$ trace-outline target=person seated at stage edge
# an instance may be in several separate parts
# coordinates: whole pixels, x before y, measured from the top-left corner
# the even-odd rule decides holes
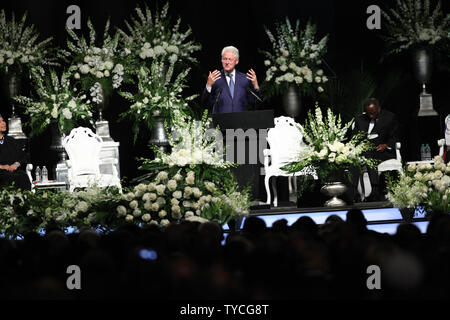
[[[239,62],[239,53],[238,49],[232,46],[228,46],[222,49],[222,58],[221,60],[223,69],[221,71],[215,70],[209,73],[206,85],[202,95],[202,104],[214,113],[221,113],[240,112],[247,111],[247,103],[255,105],[257,100],[262,101],[256,74],[254,70],[250,69],[247,74],[242,73],[236,70],[236,66]]]
[[[369,151],[365,154],[366,157],[383,161],[396,158],[395,144],[398,140],[398,123],[395,114],[387,110],[381,108],[378,99],[371,97],[364,104],[365,112],[355,118],[355,126],[353,132],[355,134],[360,131],[368,134],[368,138],[374,145],[377,149]],[[380,179],[378,173],[377,169],[367,168],[367,172],[371,183],[372,191],[366,201],[377,201],[382,200],[382,196],[385,188],[384,180]],[[358,179],[354,179],[356,188],[358,184],[357,181],[360,180],[363,187],[362,173],[358,173]]]
[[[6,123],[1,114],[0,117],[0,186],[7,186],[13,183],[19,188],[24,190],[27,189],[31,189],[31,185],[28,177],[24,169],[26,166],[26,154],[23,152],[15,139],[6,135],[7,127]]]

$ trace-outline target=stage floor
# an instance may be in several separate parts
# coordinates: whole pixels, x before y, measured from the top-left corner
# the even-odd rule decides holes
[[[398,226],[405,222],[399,209],[389,206],[389,202],[384,201],[372,202],[357,203],[343,207],[319,207],[297,208],[294,203],[282,203],[277,207],[264,208],[251,210],[249,216],[256,216],[265,221],[267,227],[271,227],[274,222],[281,219],[286,219],[288,225],[292,225],[296,220],[303,216],[307,216],[311,218],[319,225],[323,224],[330,215],[336,215],[340,217],[345,221],[347,212],[351,209],[361,209],[367,221],[367,228],[382,233],[395,234]],[[422,233],[425,233],[430,219],[425,218],[425,210],[416,210],[412,223],[416,225]],[[243,227],[245,220],[245,216],[238,224],[239,230]],[[225,225],[223,229],[229,231]]]

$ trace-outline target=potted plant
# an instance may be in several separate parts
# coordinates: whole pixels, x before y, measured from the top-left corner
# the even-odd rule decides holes
[[[326,52],[326,47],[328,36],[324,36],[320,41],[316,42],[315,38],[316,34],[316,26],[309,21],[304,30],[300,30],[300,23],[298,19],[294,28],[292,28],[290,21],[287,17],[285,23],[278,23],[276,26],[276,32],[275,36],[268,28],[264,28],[272,46],[272,51],[261,51],[267,59],[263,62],[267,68],[265,80],[263,84],[263,89],[267,96],[283,95],[283,102],[286,112],[290,116],[295,117],[300,113],[301,103],[299,94],[310,95],[323,92],[323,88],[322,84],[329,80],[320,66],[323,56]]]

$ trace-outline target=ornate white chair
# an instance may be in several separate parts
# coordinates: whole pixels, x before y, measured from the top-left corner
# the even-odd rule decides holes
[[[278,201],[276,185],[276,176],[285,176],[289,177],[289,193],[296,192],[297,188],[296,177],[303,175],[311,175],[317,180],[316,171],[312,168],[306,168],[299,172],[293,173],[287,173],[280,168],[290,162],[296,160],[300,152],[306,148],[303,142],[303,137],[299,129],[300,124],[296,123],[293,118],[283,116],[274,119],[275,127],[268,130],[267,141],[269,145],[269,149],[264,149],[265,188],[267,195],[267,204],[271,204],[271,192],[269,184],[270,177],[273,177],[272,182],[272,186],[274,193],[274,207],[278,207]]]
[[[100,159],[100,153],[102,146],[102,139],[88,128],[83,127],[79,127],[73,129],[68,136],[63,139],[63,145],[68,155],[69,160],[67,160],[69,189],[71,192],[76,188],[80,188],[87,187],[91,185],[96,185],[100,187],[115,186],[121,190],[121,185],[119,175],[116,167],[117,163],[117,159],[113,158],[106,158]],[[104,174],[100,173],[100,165],[110,165],[112,174]]]
[[[400,151],[401,147],[401,143],[397,142],[395,146],[396,158],[387,160],[382,162],[378,165],[378,175],[381,175],[382,172],[391,171],[397,171],[401,174],[403,174],[403,168],[401,155]],[[364,171],[362,179],[363,177],[364,190],[361,185],[361,181],[358,181],[357,189],[360,196],[362,200],[369,196],[372,190],[372,188],[368,174]]]

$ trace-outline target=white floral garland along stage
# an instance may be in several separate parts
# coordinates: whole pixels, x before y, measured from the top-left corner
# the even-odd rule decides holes
[[[214,154],[214,140],[208,139],[205,134],[210,127],[210,120],[205,113],[201,121],[195,121],[180,112],[176,113],[174,132],[179,131],[176,139],[169,139],[174,153],[159,154],[156,160],[143,159],[142,169],[150,171],[146,181],[133,187],[125,188],[121,194],[117,188],[108,188],[102,189],[95,186],[76,192],[38,190],[34,193],[30,191],[18,191],[12,188],[4,189],[0,195],[0,234],[15,236],[33,231],[37,232],[47,228],[54,227],[65,229],[72,227],[80,228],[85,227],[99,228],[107,231],[124,224],[134,224],[139,226],[152,225],[166,227],[170,224],[182,220],[205,222],[214,221],[222,225],[234,217],[248,214],[250,205],[249,189],[241,190],[229,168],[233,165]]]

